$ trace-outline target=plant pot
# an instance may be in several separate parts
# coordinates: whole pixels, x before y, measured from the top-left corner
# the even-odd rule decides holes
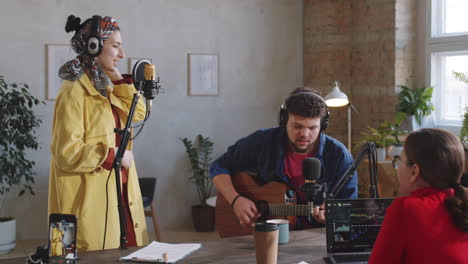
[[[16,219],[11,217],[3,217],[5,218],[0,218],[0,254],[5,254],[9,252],[16,247]]]
[[[386,148],[378,148],[376,149],[377,153],[377,161],[382,161],[386,160]]]
[[[212,232],[214,229],[214,222],[215,218],[214,216],[215,210],[213,207],[207,206],[203,206],[200,205],[196,206],[192,206],[192,220],[194,227],[197,232]]]
[[[403,146],[394,145],[390,145],[392,146],[389,146],[387,152],[389,157],[392,158],[397,155],[400,155],[401,157],[401,153],[403,149]]]
[[[409,132],[411,132],[419,129],[420,127],[420,125],[418,124],[414,115],[409,115],[402,123],[400,127],[404,130],[406,130]]]
[[[402,130],[406,130],[410,132],[423,128],[434,128],[434,117],[430,115],[421,117],[421,124],[418,124],[414,115],[410,115],[402,122],[401,126],[400,126]]]

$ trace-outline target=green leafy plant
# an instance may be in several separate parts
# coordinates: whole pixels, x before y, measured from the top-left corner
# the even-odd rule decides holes
[[[212,189],[212,182],[209,175],[209,169],[212,159],[213,146],[214,144],[208,137],[204,137],[200,134],[196,136],[196,142],[194,143],[190,140],[186,138],[179,138],[183,143],[186,149],[190,162],[193,174],[190,178],[192,182],[196,184],[201,205],[206,207],[206,199],[210,197]]]
[[[406,119],[407,115],[406,113],[402,112],[397,112],[395,116],[395,119],[393,123],[390,123],[391,127],[391,134],[394,138],[395,140],[394,144],[397,145],[402,145],[402,143],[399,139],[399,135],[406,133],[408,132],[400,128],[403,121]]]
[[[462,123],[462,128],[461,128],[459,137],[462,142],[468,142],[468,107],[466,107],[465,110]],[[465,83],[466,84],[468,84],[468,77],[465,73],[452,71],[454,72],[452,72],[455,78]]]
[[[14,186],[20,186],[20,196],[24,194],[26,190],[35,195],[32,186],[35,174],[33,170],[35,162],[31,161],[26,158],[26,149],[38,149],[38,143],[35,134],[36,129],[42,122],[32,110],[34,106],[45,102],[39,100],[29,93],[29,85],[21,83],[18,84],[14,83],[8,84],[3,76],[0,76],[0,160],[0,197],[4,201],[7,195]]]
[[[456,79],[457,79],[463,82],[468,84],[468,75],[466,74],[465,73],[452,71],[452,73]]]
[[[466,107],[465,110],[464,118],[463,120],[462,127],[460,131],[460,135],[459,136],[461,141],[464,142],[468,142],[468,107]]]
[[[370,127],[368,127],[368,131],[360,133],[363,135],[362,142],[374,142],[377,148],[384,148],[393,144],[397,141],[396,140],[393,135],[392,125],[393,124],[387,121],[383,121],[378,124],[376,128]]]
[[[434,109],[434,107],[431,101],[432,96],[433,92],[433,87],[422,87],[414,89],[404,86],[398,86],[402,89],[398,96],[399,98],[398,110],[397,111],[405,113],[408,115],[414,115],[416,120],[420,126],[422,117],[430,114]]]

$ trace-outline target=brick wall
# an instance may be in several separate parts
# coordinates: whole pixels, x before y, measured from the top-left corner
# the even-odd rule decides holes
[[[368,126],[372,126],[381,120],[393,120],[397,100],[396,85],[403,84],[410,85],[414,84],[415,42],[414,21],[416,13],[414,0],[304,0],[304,85],[313,87],[321,91],[324,96],[330,91],[334,80],[338,80],[342,83],[341,90],[346,93],[359,113],[352,113],[352,142],[355,146],[361,138],[360,133]],[[347,111],[346,107],[330,109],[331,117],[328,133],[347,145]]]

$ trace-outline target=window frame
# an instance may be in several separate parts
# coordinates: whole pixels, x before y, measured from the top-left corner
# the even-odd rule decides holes
[[[426,2],[426,31],[426,48],[425,56],[426,76],[426,83],[429,83],[434,88],[433,99],[432,99],[436,110],[432,114],[435,127],[447,129],[457,134],[462,125],[462,122],[443,119],[441,111],[437,111],[437,109],[442,109],[441,95],[444,87],[440,83],[441,77],[444,73],[437,69],[441,65],[435,61],[443,55],[468,55],[468,32],[442,33],[445,11],[445,0],[430,0]],[[433,6],[440,12],[432,12]],[[436,28],[438,24],[440,28]]]

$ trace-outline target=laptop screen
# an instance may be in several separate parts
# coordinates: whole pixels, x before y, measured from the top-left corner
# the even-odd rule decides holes
[[[326,200],[326,236],[327,250],[329,253],[352,252],[369,252],[371,251],[383,221],[386,210],[393,200],[392,198],[367,198],[365,199],[334,199]]]

